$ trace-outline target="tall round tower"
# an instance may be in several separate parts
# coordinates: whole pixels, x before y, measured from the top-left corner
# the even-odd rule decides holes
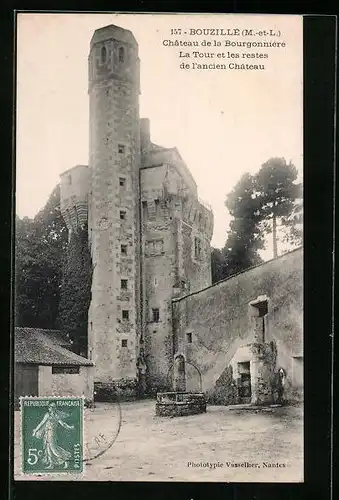
[[[89,238],[93,265],[92,299],[89,312],[88,333],[89,356],[95,363],[95,390],[99,393],[133,393],[136,386],[136,360],[139,340],[140,324],[140,260],[139,179],[140,157],[139,93],[139,63],[137,42],[131,32],[116,26],[111,25],[95,31],[90,44],[89,65],[90,137],[89,165],[90,169],[90,185],[88,215]]]

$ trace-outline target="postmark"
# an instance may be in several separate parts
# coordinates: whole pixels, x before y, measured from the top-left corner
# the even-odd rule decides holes
[[[85,411],[85,432],[84,455],[84,460],[87,465],[91,464],[93,460],[97,459],[106,453],[112,447],[120,432],[122,423],[122,408],[118,399],[107,404],[106,408],[100,410],[96,407]],[[105,423],[107,420],[107,414],[109,415],[110,423],[109,428]]]
[[[83,424],[84,402],[83,397],[21,397],[20,401],[21,405],[21,426],[22,470],[23,474],[82,473],[84,465],[83,440]]]

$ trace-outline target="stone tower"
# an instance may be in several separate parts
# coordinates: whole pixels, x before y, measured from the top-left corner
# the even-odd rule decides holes
[[[196,183],[177,149],[159,146],[151,141],[149,119],[139,120],[139,63],[137,42],[130,31],[111,25],[95,31],[90,44],[89,65],[89,102],[90,106],[89,165],[79,165],[61,174],[61,211],[70,233],[88,225],[88,240],[91,251],[93,273],[92,277],[91,302],[88,313],[88,356],[95,364],[95,389],[97,399],[109,399],[114,393],[126,397],[170,388],[173,360],[179,349],[173,334],[172,299],[201,289],[211,284],[210,242],[213,230],[213,214],[209,207],[199,200]]]
[[[142,251],[143,305],[143,347],[147,369],[146,376],[147,392],[154,393],[172,388],[171,376],[174,357],[178,350],[173,334],[172,299],[176,297],[200,290],[211,285],[211,252],[210,245],[213,229],[213,214],[209,207],[198,198],[197,186],[189,170],[176,148],[166,148],[156,145],[151,140],[148,120],[141,120],[141,160],[140,179]]]
[[[139,91],[139,63],[137,42],[131,32],[116,26],[111,25],[95,31],[90,44],[89,65],[89,88],[90,120],[89,157],[90,187],[88,203],[88,228],[93,267],[92,298],[88,321],[88,356],[95,362],[95,389],[97,393],[134,393],[137,379],[137,358],[141,318],[140,303],[140,254],[139,179],[140,156]]]

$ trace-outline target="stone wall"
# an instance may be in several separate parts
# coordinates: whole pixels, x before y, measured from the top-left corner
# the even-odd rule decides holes
[[[62,173],[60,177],[60,203],[61,213],[64,219],[70,235],[73,230],[87,226],[88,212],[88,195],[90,188],[89,183],[90,173],[87,165],[78,165]]]
[[[75,368],[79,368],[79,373],[66,374],[56,374],[52,373],[52,366],[45,366],[39,365],[39,396],[84,396],[86,400],[91,401],[93,400],[93,393],[94,389],[93,382],[94,367],[90,366],[81,366]]]
[[[142,262],[143,284],[143,308],[144,330],[145,361],[147,367],[146,376],[147,392],[152,393],[168,389],[167,380],[167,375],[173,356],[171,321],[171,300],[173,296],[173,290],[176,280],[176,223],[166,203],[163,192],[163,185],[166,174],[165,166],[141,170],[142,233]],[[159,319],[153,317],[153,309],[159,309]]]
[[[249,302],[261,295],[267,295],[269,304],[266,322],[264,345],[268,374],[272,369],[272,364],[276,364],[274,369],[283,368],[286,373],[285,395],[289,398],[295,397],[296,389],[303,385],[301,368],[293,369],[294,359],[302,359],[303,331],[303,249],[298,249],[276,259],[220,282],[201,291],[173,301],[173,326],[176,351],[185,355],[187,361],[194,363],[199,369],[202,375],[203,390],[209,395],[210,400],[225,401],[227,405],[235,399],[232,385],[237,384],[237,380],[230,373],[229,368],[239,348],[252,345],[255,339],[253,321],[249,312]],[[224,397],[221,396],[223,384],[227,386]],[[276,360],[272,358],[276,348]]]
[[[196,191],[190,191],[191,186],[186,184],[186,178],[182,177],[181,170],[174,165],[165,163],[154,166],[143,167],[140,171],[142,227],[142,256],[144,337],[147,386],[149,393],[171,389],[171,372],[174,350],[172,327],[171,298],[182,295],[191,290],[196,290],[211,283],[210,240],[212,235],[213,219],[211,212],[201,205],[197,198]],[[154,322],[153,309],[159,309],[159,319]],[[195,253],[195,241],[199,239],[199,255]],[[145,155],[142,164],[150,163],[149,157]],[[159,152],[158,161],[167,158],[166,153],[163,159]]]

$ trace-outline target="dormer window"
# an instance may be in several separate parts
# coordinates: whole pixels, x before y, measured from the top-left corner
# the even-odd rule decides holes
[[[120,47],[119,50],[118,55],[120,64],[121,63],[123,63],[125,59],[125,52],[123,47]]]
[[[106,61],[107,56],[107,52],[106,47],[102,47],[101,50],[101,63],[105,63]]]

